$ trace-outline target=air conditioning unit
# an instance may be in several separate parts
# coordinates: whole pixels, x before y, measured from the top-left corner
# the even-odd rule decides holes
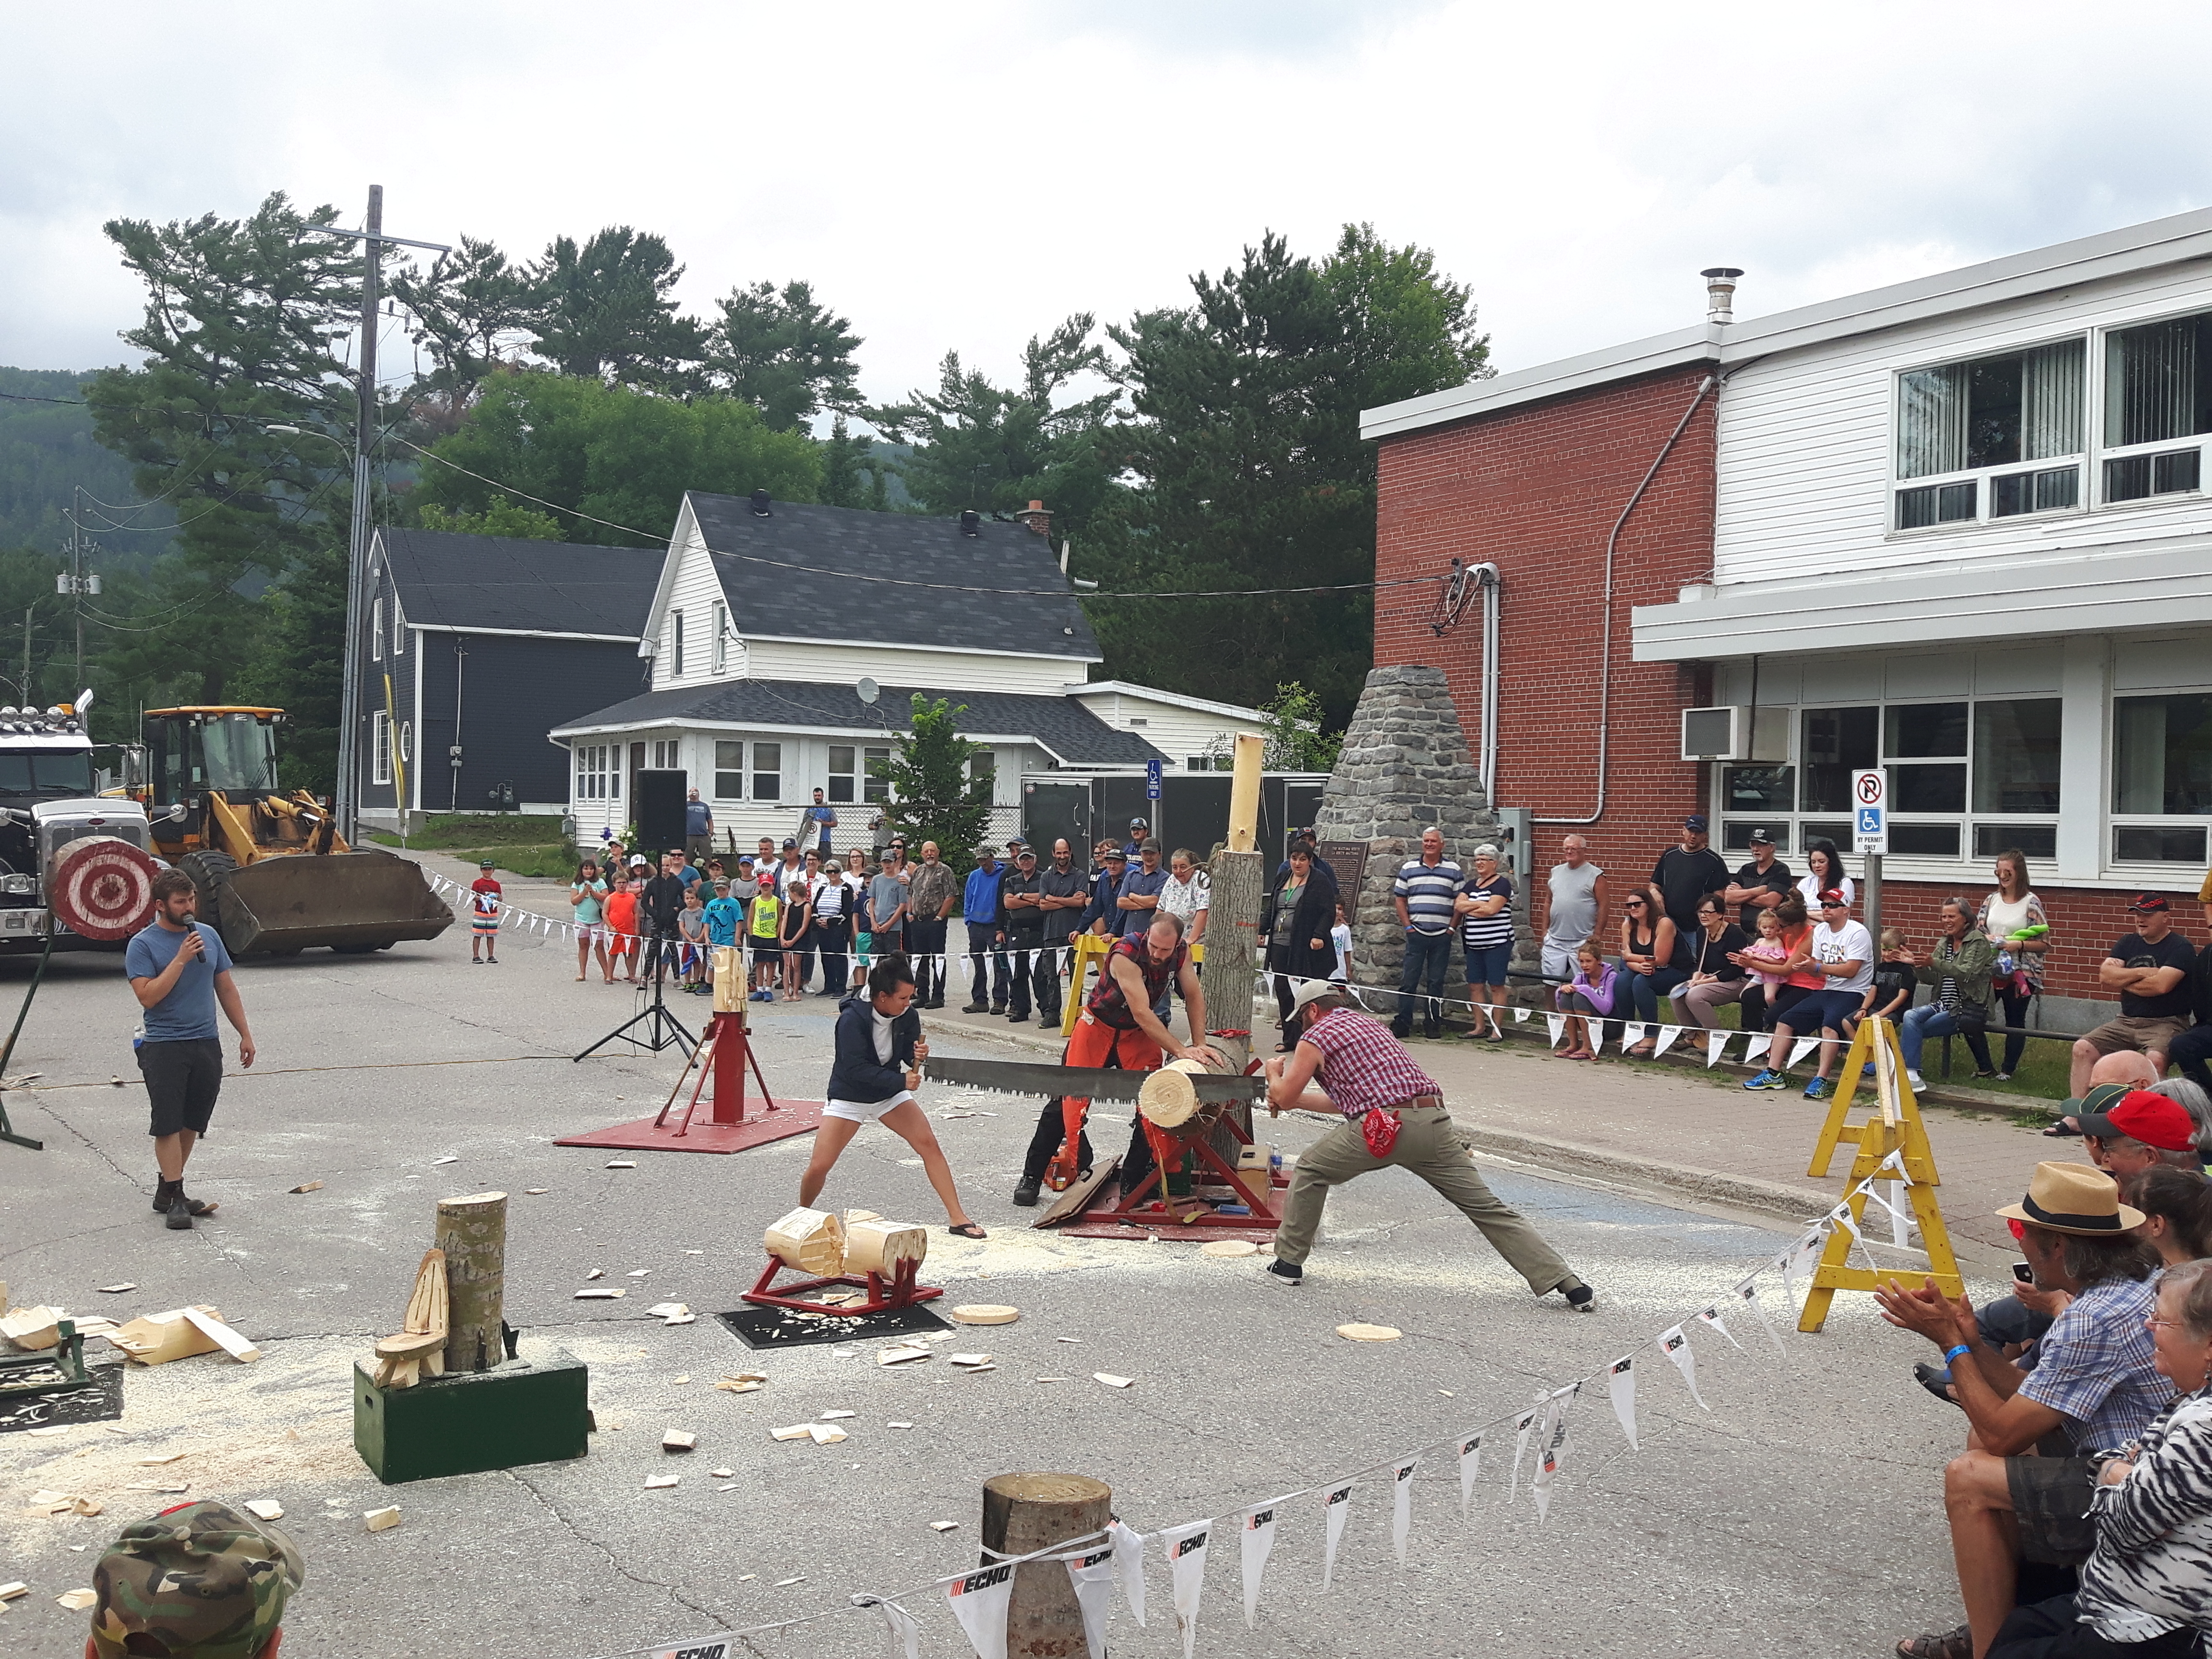
[[[1755,728],[1748,705],[1729,705],[1681,710],[1681,758],[1686,761],[1758,762],[1778,763],[1787,759],[1787,711],[1776,708],[1761,709]]]

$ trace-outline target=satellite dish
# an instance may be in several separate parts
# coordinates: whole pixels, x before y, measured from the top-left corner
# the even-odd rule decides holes
[[[856,695],[864,704],[872,705],[878,701],[880,689],[876,682],[871,678],[863,677],[855,684]]]

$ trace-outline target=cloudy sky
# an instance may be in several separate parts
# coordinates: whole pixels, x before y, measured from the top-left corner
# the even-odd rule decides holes
[[[368,183],[385,185],[389,230],[439,242],[468,233],[532,256],[554,235],[623,222],[663,234],[688,267],[682,295],[696,309],[738,283],[804,276],[863,334],[864,390],[884,399],[929,380],[946,349],[1004,376],[1024,338],[1082,309],[1107,319],[1182,299],[1189,271],[1224,266],[1267,228],[1318,253],[1347,219],[1435,249],[1443,269],[1472,286],[1506,369],[1695,321],[1705,264],[1747,267],[1738,309],[1749,315],[2212,203],[2212,152],[2202,121],[2201,69],[2212,52],[2212,11],[2201,6],[2004,4],[1505,6],[1408,0],[1118,0],[1113,4],[491,4],[140,6],[11,7],[12,87],[0,115],[0,364],[72,369],[118,360],[140,297],[100,233],[104,219],[244,213],[271,189],[358,217]]]

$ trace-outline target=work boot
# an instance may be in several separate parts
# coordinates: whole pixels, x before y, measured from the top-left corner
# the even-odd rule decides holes
[[[1393,1036],[1402,1041],[1411,1040],[1412,1030],[1410,1021],[1394,1020],[1389,1028]]]
[[[988,1004],[973,1000],[964,1006],[962,1012],[970,1013],[985,1013],[990,1012]]]
[[[189,1203],[179,1192],[173,1197],[167,1211],[166,1226],[171,1230],[191,1230],[194,1224]]]
[[[1012,1195],[1012,1201],[1018,1206],[1033,1207],[1039,1202],[1042,1182],[1042,1177],[1024,1176],[1018,1183]]]
[[[1006,1005],[1003,1002],[998,1002],[989,1006],[988,1010],[991,1014],[1002,1016],[1006,1013]]]
[[[1442,1034],[1441,1022],[1433,1019],[1424,1021],[1423,1032],[1424,1038],[1432,1040],[1439,1038]]]
[[[1040,1015],[1036,1023],[1042,1028],[1048,1028],[1055,1026],[1060,1023],[1061,1016],[1057,1012],[1047,1012]]]
[[[157,1183],[152,1201],[152,1209],[158,1213],[166,1213],[176,1188],[180,1183],[157,1177]]]

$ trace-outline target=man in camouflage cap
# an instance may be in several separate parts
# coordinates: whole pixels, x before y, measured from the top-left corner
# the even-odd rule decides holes
[[[280,1639],[279,1627],[289,1595],[301,1583],[304,1569],[298,1549],[285,1534],[216,1501],[201,1501],[178,1506],[129,1526],[99,1560],[93,1580],[96,1595],[87,1659],[121,1659],[132,1655],[163,1655],[171,1659],[274,1659]]]

